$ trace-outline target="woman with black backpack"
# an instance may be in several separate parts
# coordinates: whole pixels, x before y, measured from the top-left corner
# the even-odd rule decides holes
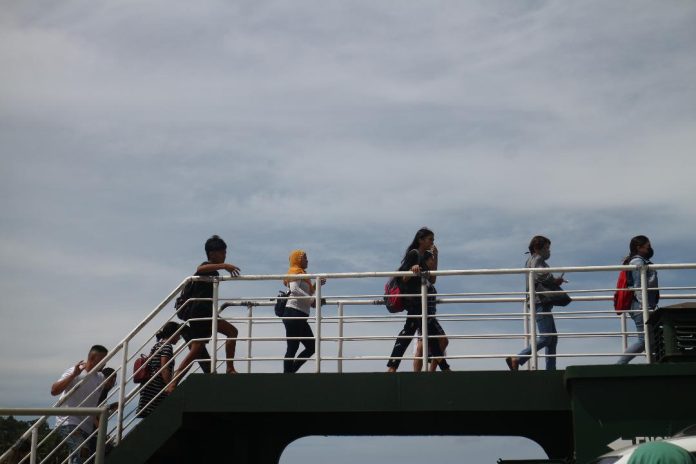
[[[411,271],[415,276],[405,276],[400,278],[401,294],[421,294],[421,273],[431,270],[437,270],[438,252],[434,244],[434,231],[424,227],[417,231],[402,260],[399,271]],[[401,360],[415,333],[422,329],[422,308],[420,296],[402,298],[404,307],[407,312],[407,319],[395,342],[391,357],[387,364],[388,372],[396,372],[400,364]],[[437,322],[432,316],[427,322],[428,334],[440,335],[436,326]],[[430,343],[430,353],[436,357],[442,357],[443,353],[439,343]],[[429,250],[432,254],[432,269],[422,259]],[[429,283],[434,284],[437,276],[428,276]],[[449,369],[445,366],[440,367],[444,369]]]
[[[295,373],[315,352],[315,343],[314,336],[308,321],[311,307],[315,307],[315,299],[311,298],[315,293],[316,289],[314,284],[308,279],[285,279],[284,283],[289,289],[288,299],[283,314],[283,323],[285,327],[287,340],[287,347],[283,364],[284,373]],[[293,250],[289,257],[289,268],[286,274],[305,274],[308,263],[307,254],[302,250]],[[304,346],[304,350],[295,358],[296,354],[299,349],[300,343]],[[325,284],[325,279],[321,279],[321,285]]]

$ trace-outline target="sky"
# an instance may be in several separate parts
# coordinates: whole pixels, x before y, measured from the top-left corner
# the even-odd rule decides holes
[[[98,342],[112,348],[204,259],[203,241],[219,233],[228,243],[228,259],[248,274],[285,273],[290,249],[305,248],[314,272],[386,271],[395,269],[417,228],[426,225],[435,231],[442,269],[522,267],[529,238],[540,233],[553,240],[551,266],[617,264],[627,252],[630,236],[649,235],[659,263],[696,262],[696,196],[694,150],[696,140],[696,3],[683,1],[289,1],[4,1],[0,10],[0,310],[0,403],[8,407],[51,405],[48,386]],[[500,458],[500,447],[484,439],[447,437],[420,441],[366,440],[358,452],[350,439],[306,439],[291,446],[281,462],[290,464],[320,457],[343,447],[367,462],[421,462],[416,450],[397,457],[393,449],[436,449],[444,462],[454,461],[465,449],[481,463]],[[223,288],[222,296],[275,295],[280,285],[265,283]],[[326,292],[380,293],[383,282],[338,282]],[[444,280],[440,292],[500,288],[513,282],[483,283]],[[581,275],[567,285],[612,287],[615,277]],[[663,273],[660,277],[675,285],[693,284],[694,273]],[[529,441],[518,446],[525,458],[538,456],[539,447]],[[378,365],[352,363],[352,370],[382,370]],[[498,368],[500,360],[475,366]]]

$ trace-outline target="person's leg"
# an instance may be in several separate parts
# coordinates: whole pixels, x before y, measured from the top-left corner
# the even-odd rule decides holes
[[[221,333],[227,337],[225,344],[226,358],[226,362],[227,366],[226,371],[228,373],[236,373],[234,366],[234,360],[236,345],[236,338],[238,334],[238,331],[235,326],[225,320],[219,319],[218,322],[218,332]]]
[[[70,456],[67,462],[70,464],[82,464],[83,461],[82,456],[82,446],[88,435],[75,425],[62,425],[59,429],[61,439],[66,439],[65,444],[70,455]]]
[[[399,337],[406,337],[404,338],[398,338],[395,342],[391,357],[387,364],[390,372],[395,372],[398,368],[402,357],[411,342],[413,336],[420,327],[421,325],[421,319],[418,317],[409,317],[406,321],[403,328],[399,334]],[[412,308],[408,310],[408,316],[416,316],[420,315],[420,308],[417,308],[418,312]]]
[[[204,344],[201,349],[198,355],[197,361],[203,373],[211,373],[211,365],[210,361],[211,357],[207,349],[207,344]],[[182,337],[187,344],[194,338],[197,338],[192,335],[191,327],[187,325],[182,329],[181,333]]]
[[[421,338],[417,338],[416,347],[414,355],[415,358],[413,364],[413,368],[414,372],[420,372],[422,369],[422,351],[423,347]]]
[[[192,362],[197,359],[205,346],[206,342],[204,341],[194,341],[189,344],[189,351],[177,369],[175,370],[172,381],[166,389],[166,393],[171,393],[188,370]]]
[[[551,311],[540,314],[541,317],[538,322],[539,332],[547,335],[540,336],[537,348],[545,347],[545,355],[552,355],[546,357],[546,370],[556,370],[556,357],[555,357],[558,338],[557,335],[557,331],[553,317]]]
[[[518,370],[519,366],[523,365],[530,359],[532,350],[530,345],[520,351],[516,357],[510,357],[506,358],[506,362],[511,370]],[[546,317],[544,314],[551,314],[552,306],[545,307],[543,306],[538,306],[539,311],[536,316],[537,333],[548,333],[549,326],[544,325],[551,316]],[[540,336],[537,339],[537,351],[542,348],[547,346],[551,341],[548,337]],[[555,334],[555,327],[553,330]]]
[[[434,338],[429,338],[429,354],[433,357],[437,357],[431,364],[430,368],[431,372],[436,370],[437,366],[439,365],[443,371],[450,369],[449,365],[444,357],[444,351],[442,347],[441,338],[445,333],[438,320],[434,317],[430,317],[428,323],[428,334]]]
[[[286,342],[287,346],[285,354],[285,359],[283,362],[283,369],[284,373],[294,373],[294,364],[295,366],[294,358],[299,348],[300,344],[299,340],[287,340]],[[286,332],[286,337],[300,337],[299,330],[298,320],[294,319],[283,319]],[[294,313],[291,308],[286,308],[283,317],[294,317]]]
[[[298,356],[294,364],[294,372],[297,372],[300,368],[315,352],[315,344],[314,335],[306,318],[299,321],[300,337],[305,337],[306,339],[300,341],[305,348]]]
[[[446,354],[446,347],[447,349],[449,343],[448,338],[444,337],[439,339],[440,344],[443,355],[444,357]],[[443,364],[442,361],[439,365],[441,370],[443,371],[447,371],[451,370],[449,364],[445,361]],[[444,336],[444,332],[443,330],[443,334]]]
[[[641,311],[636,313],[631,313],[630,316],[634,322],[638,333],[637,340],[626,349],[625,355],[618,360],[617,364],[628,364],[635,356],[635,354],[643,352],[645,348],[644,327],[643,314]]]

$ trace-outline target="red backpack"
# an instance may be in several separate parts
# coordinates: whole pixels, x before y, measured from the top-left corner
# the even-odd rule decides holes
[[[621,271],[617,280],[616,286],[617,290],[615,291],[613,299],[614,301],[614,309],[619,314],[625,311],[630,310],[633,298],[633,291],[628,283],[630,279],[628,275],[629,271]]]
[[[137,384],[142,384],[147,382],[151,377],[151,373],[148,364],[150,357],[145,355],[146,354],[142,354],[135,359],[133,370],[134,371],[133,382]]]
[[[393,277],[389,279],[385,285],[384,292],[385,296],[384,298],[385,304],[387,308],[390,313],[395,313],[400,312],[404,310],[403,302],[403,298],[400,297],[401,293],[401,289],[399,285],[399,277]]]

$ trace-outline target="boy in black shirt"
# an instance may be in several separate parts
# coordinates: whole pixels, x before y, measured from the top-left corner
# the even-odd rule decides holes
[[[189,318],[208,318],[207,320],[189,321],[189,327],[185,338],[192,340],[189,344],[189,352],[175,372],[174,379],[167,390],[171,392],[180,378],[194,360],[207,355],[206,345],[208,341],[198,339],[209,339],[212,333],[213,301],[213,282],[198,281],[194,283],[191,298],[203,298],[212,299],[208,301],[198,301],[194,303],[189,312]],[[219,270],[225,270],[232,276],[238,276],[240,271],[237,266],[225,262],[227,246],[219,236],[214,235],[205,242],[205,249],[208,260],[198,266],[195,275],[200,276],[219,276]],[[238,331],[234,326],[225,320],[219,319],[217,323],[218,332],[228,337],[225,346],[227,362],[227,373],[236,373],[233,362]]]

